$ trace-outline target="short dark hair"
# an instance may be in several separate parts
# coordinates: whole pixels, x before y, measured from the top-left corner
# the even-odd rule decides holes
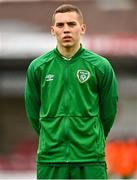
[[[75,12],[78,14],[80,22],[83,23],[83,15],[81,11],[77,6],[70,4],[64,4],[60,6],[54,11],[52,18],[52,22],[54,25],[55,21],[55,15],[58,13]]]

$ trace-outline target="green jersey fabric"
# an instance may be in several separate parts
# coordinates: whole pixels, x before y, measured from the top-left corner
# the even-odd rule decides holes
[[[41,163],[40,165],[38,162],[37,167],[37,178],[38,180],[53,179],[61,179],[59,180],[68,179],[77,179],[81,180],[85,179],[94,180],[98,179],[101,180],[105,179],[106,180],[108,179],[107,172],[106,168],[107,169],[105,164],[98,162],[100,163],[92,163],[94,164],[89,163],[83,164],[84,163],[77,164],[79,163],[67,163],[49,164]]]
[[[108,60],[100,56],[85,49],[81,46],[78,52],[69,60],[67,60],[55,49],[39,57],[31,62],[27,72],[25,94],[25,103],[27,115],[29,120],[39,137],[39,142],[37,154],[37,162],[43,163],[78,162],[97,162],[105,160],[105,140],[113,124],[117,109],[118,92],[117,91],[117,83],[113,69]]]

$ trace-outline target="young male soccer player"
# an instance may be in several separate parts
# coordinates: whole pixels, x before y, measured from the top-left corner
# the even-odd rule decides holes
[[[117,101],[118,97],[117,92],[117,83],[113,69],[108,60],[98,55],[83,48],[80,42],[81,35],[85,33],[86,26],[83,23],[83,17],[79,8],[75,6],[67,4],[65,4],[58,7],[53,14],[51,32],[57,41],[57,47],[49,52],[44,54],[36,59],[30,64],[27,72],[25,94],[25,100],[26,110],[28,118],[39,137],[39,144],[37,154],[37,179],[106,179],[107,177],[105,159],[105,140],[113,124],[117,108]]]

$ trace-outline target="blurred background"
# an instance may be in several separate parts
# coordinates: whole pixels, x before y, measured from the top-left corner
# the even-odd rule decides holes
[[[86,34],[82,39],[84,46],[92,51],[104,56],[104,57],[108,58],[115,70],[119,84],[119,109],[114,126],[107,140],[106,150],[109,178],[137,178],[137,0],[51,0],[0,0],[0,178],[35,179],[35,155],[37,147],[37,137],[27,120],[24,105],[24,90],[26,70],[30,62],[37,57],[55,47],[56,43],[50,34],[51,18],[53,12],[57,7],[63,3],[70,3],[79,6],[83,13],[85,23],[87,26],[87,30]]]

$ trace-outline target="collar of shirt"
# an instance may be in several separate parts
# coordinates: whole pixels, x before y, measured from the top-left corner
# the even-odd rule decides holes
[[[73,57],[67,58],[63,56],[61,57],[67,61],[70,61],[72,58]]]
[[[55,48],[54,51],[61,59],[63,59],[67,61],[72,61],[70,60],[74,61],[73,60],[77,58],[75,57],[77,57],[85,50],[82,46],[82,44],[80,44],[80,48],[79,49],[71,58],[67,58],[63,56],[62,55],[58,50],[59,49]]]

